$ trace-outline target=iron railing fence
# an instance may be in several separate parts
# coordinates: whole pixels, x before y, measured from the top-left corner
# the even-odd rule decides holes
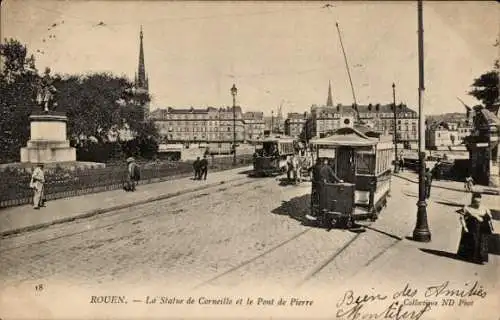
[[[85,169],[72,171],[63,169],[49,170],[45,171],[45,178],[44,191],[46,200],[51,200],[76,196],[99,192],[121,189],[127,178],[127,165],[115,165],[105,168]],[[0,208],[10,207],[32,203],[33,192],[28,186],[31,179],[31,174],[24,171],[7,171],[0,172]],[[168,179],[176,179],[193,175],[193,161],[188,162],[173,162],[139,163],[141,170],[141,178],[139,185],[159,182]],[[211,159],[209,161],[209,172],[220,171],[250,165],[253,160],[251,156],[243,155],[238,157],[236,166],[233,166],[233,160],[231,156]]]

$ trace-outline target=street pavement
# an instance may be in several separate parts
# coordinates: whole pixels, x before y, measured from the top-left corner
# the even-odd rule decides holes
[[[315,305],[307,308],[250,308],[230,309],[235,318],[266,315],[309,318],[314,315],[331,316],[336,314],[340,297],[349,289],[361,294],[389,293],[408,284],[419,289],[445,281],[458,285],[478,279],[489,295],[487,300],[475,302],[480,308],[438,308],[421,319],[436,319],[443,315],[451,319],[459,319],[458,314],[469,312],[467,319],[492,319],[485,310],[495,310],[498,290],[498,235],[488,265],[474,265],[455,258],[460,230],[456,210],[467,201],[464,192],[435,187],[427,208],[432,242],[420,243],[409,240],[415,224],[418,184],[394,176],[388,204],[376,222],[363,222],[366,228],[355,231],[333,229],[329,231],[304,225],[304,216],[309,210],[310,183],[284,187],[277,178],[253,178],[234,172],[237,179],[227,179],[225,184],[209,185],[205,189],[181,194],[177,196],[109,212],[0,239],[0,261],[1,287],[0,306],[20,307],[8,315],[30,315],[22,306],[33,298],[33,286],[41,284],[47,288],[44,293],[37,293],[37,300],[48,302],[65,292],[71,292],[78,297],[50,309],[50,316],[68,317],[77,309],[81,317],[89,317],[98,312],[111,312],[114,317],[140,315],[144,312],[161,312],[145,306],[132,310],[125,308],[118,310],[108,306],[97,309],[82,309],[82,302],[92,294],[109,294],[143,296],[153,294],[173,296],[188,292],[197,297],[218,293],[238,295],[253,293],[269,297],[276,293],[315,301]],[[187,309],[180,307],[168,309],[168,316],[220,316],[221,309],[198,306]],[[48,309],[41,304],[36,310],[40,316],[47,316]],[[217,181],[215,172],[208,181]],[[499,230],[498,221],[494,221],[495,230]]]
[[[47,207],[35,210],[29,205],[5,208],[0,209],[0,236],[33,230],[54,224],[66,222],[76,219],[88,217],[110,211],[122,209],[130,206],[170,197],[183,193],[201,189],[214,184],[219,184],[234,179],[241,179],[252,166],[210,173],[208,180],[196,181],[191,178],[174,179],[157,183],[141,185],[137,187],[137,192],[126,192],[122,189],[54,200],[46,203]]]

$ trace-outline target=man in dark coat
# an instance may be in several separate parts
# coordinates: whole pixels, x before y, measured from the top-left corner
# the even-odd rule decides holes
[[[343,182],[343,180],[339,179],[336,175],[333,169],[329,163],[327,159],[325,159],[321,168],[320,173],[319,171],[320,181],[323,182],[328,183]]]
[[[203,176],[203,180],[206,180],[208,168],[208,163],[206,154],[201,161],[199,163],[199,175],[200,181]]]
[[[198,158],[194,161],[193,166],[195,177],[194,175],[194,180],[197,180],[201,178],[200,171],[200,157],[196,157]]]
[[[425,178],[424,182],[425,186],[425,192],[426,198],[427,200],[430,196],[431,186],[432,182],[432,178],[433,178],[431,170],[428,168],[427,167],[425,174],[424,178]]]

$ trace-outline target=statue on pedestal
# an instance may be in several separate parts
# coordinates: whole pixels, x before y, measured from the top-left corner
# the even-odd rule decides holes
[[[44,112],[49,112],[50,109],[54,110],[57,104],[54,100],[57,90],[53,84],[53,80],[50,75],[50,68],[47,67],[45,70],[44,75],[41,79],[38,86],[37,101],[38,105],[42,107]]]

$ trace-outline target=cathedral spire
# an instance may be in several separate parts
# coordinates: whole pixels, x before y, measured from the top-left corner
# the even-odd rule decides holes
[[[140,42],[139,55],[138,70],[136,84],[137,87],[143,89],[148,90],[148,81],[146,77],[144,58],[143,39],[143,33],[142,26],[141,24],[140,31]]]
[[[331,82],[329,81],[328,95],[327,100],[327,101],[326,105],[329,107],[333,107],[333,100],[332,95]]]

